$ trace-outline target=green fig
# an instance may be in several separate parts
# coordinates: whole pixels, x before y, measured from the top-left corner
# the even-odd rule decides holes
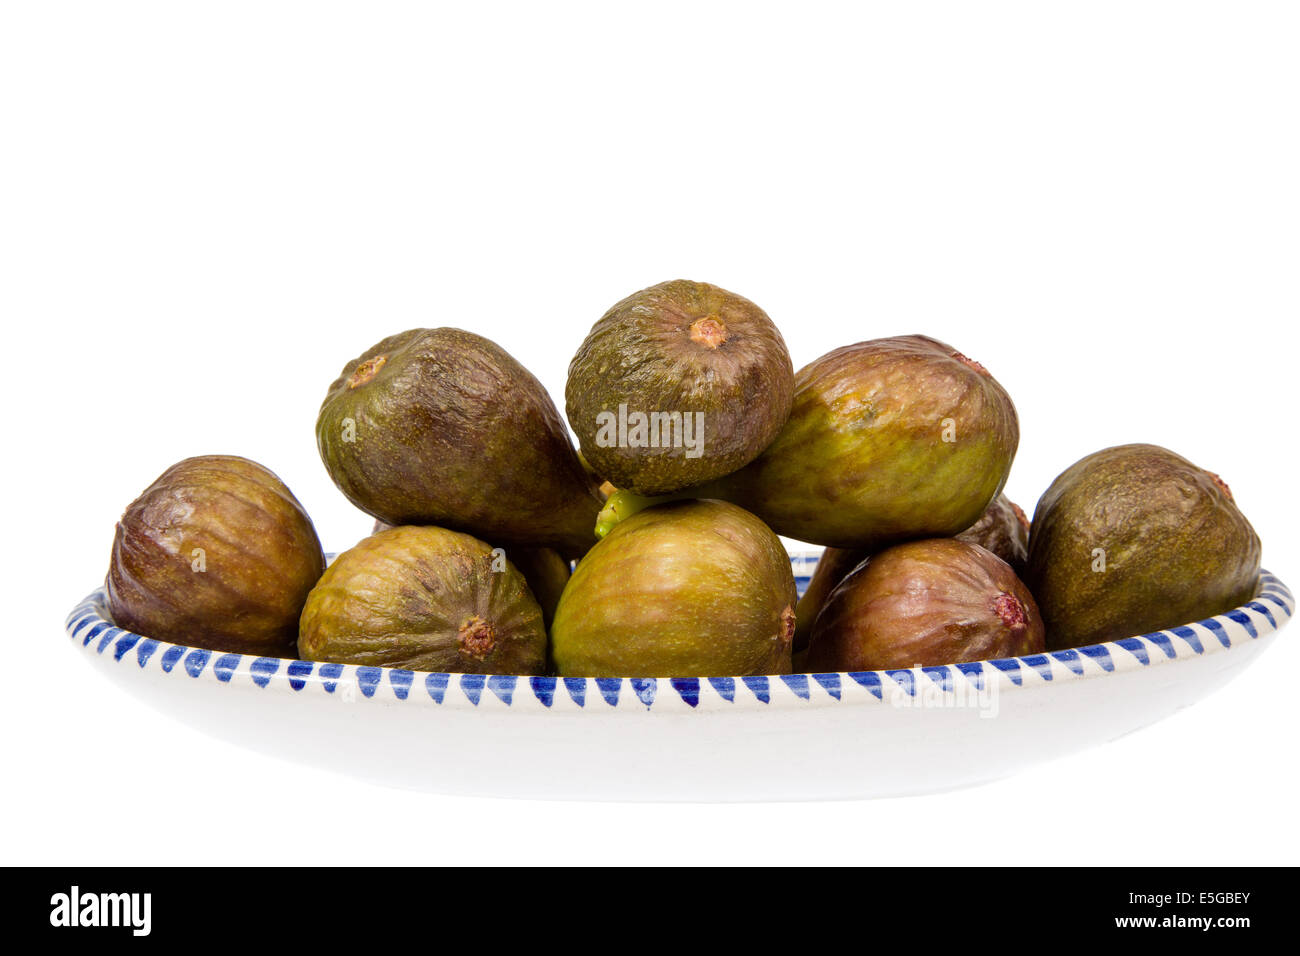
[[[1044,649],[1044,627],[1033,597],[1007,564],[981,546],[951,538],[911,542],[887,548],[862,562],[833,589],[816,621],[805,666],[812,671],[859,671],[935,666],[1036,653]]]
[[[494,342],[459,329],[415,329],[387,338],[345,366],[321,405],[316,431],[320,454],[334,482],[355,505],[389,525],[440,525],[471,533],[496,543],[556,548],[570,555],[581,554],[594,541],[593,528],[603,500],[573,448],[561,417],[538,380]]]
[[[565,407],[583,455],[597,473],[620,488],[648,495],[674,491],[725,475],[748,463],[774,439],[789,413],[793,388],[793,366],[780,332],[764,312],[749,300],[707,283],[677,279],[647,288],[618,302],[595,324],[570,364]]]
[[[792,412],[774,442],[747,467],[698,489],[699,494],[733,501],[756,514],[780,534],[817,544],[874,550],[896,541],[958,534],[974,523],[1004,486],[1019,440],[1017,412],[1007,393],[983,367],[944,344],[920,335],[868,341],[833,351],[798,371]]]
[[[500,550],[524,577],[531,591],[541,608],[545,626],[549,630],[559,598],[570,575],[570,563],[552,548],[541,548],[511,547],[507,553],[504,549]],[[373,535],[395,527],[377,519],[371,532]]]
[[[796,588],[788,555],[775,534],[753,515],[723,501],[677,501],[644,510],[621,522],[580,561],[561,598],[552,629],[552,656],[560,674],[566,676],[615,677],[760,675],[790,672]]]
[[[537,675],[545,670],[547,641],[542,612],[521,573],[497,550],[469,535],[433,526],[398,526],[367,537],[335,559],[308,596],[299,623],[298,648],[301,659],[443,672]]]
[[[298,618],[307,596],[325,568],[325,559],[312,522],[291,492],[271,471],[248,459],[232,456],[203,456],[186,459],[168,469],[128,507],[117,525],[106,584],[110,617],[119,626],[159,640],[221,651],[292,657]]]
[[[1166,449],[1145,443],[1111,447],[1082,459],[1058,476],[1037,504],[1030,536],[1026,581],[1036,596],[1046,622],[1049,648],[1061,649],[1152,632],[1216,615],[1252,599],[1260,570],[1261,543],[1222,479]]]

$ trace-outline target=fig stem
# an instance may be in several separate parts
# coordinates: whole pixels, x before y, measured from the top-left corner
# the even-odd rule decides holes
[[[681,496],[674,495],[656,496],[646,496],[624,489],[618,489],[611,494],[597,517],[595,532],[597,538],[602,539],[621,521],[640,511],[658,504],[673,500]]]

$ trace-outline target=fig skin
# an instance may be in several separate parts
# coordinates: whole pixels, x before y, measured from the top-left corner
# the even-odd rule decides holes
[[[1221,614],[1251,600],[1256,590],[1261,558],[1261,542],[1220,478],[1167,449],[1146,443],[1112,447],[1085,457],[1058,476],[1037,504],[1031,532],[1026,581],[1038,600],[1047,626],[1049,649],[1062,649],[1153,632]],[[1096,570],[1099,548],[1104,554],[1104,570]]]
[[[790,411],[794,385],[792,363],[782,336],[767,314],[750,300],[707,283],[675,279],[640,291],[613,305],[593,327],[571,362],[566,388],[566,411],[584,457],[595,471],[615,486],[646,495],[664,494],[726,475],[751,461],[775,438]],[[703,412],[704,433],[700,456],[688,457],[686,447],[605,447],[598,443],[598,416],[605,412],[617,416],[622,403],[629,413]]]
[[[1018,576],[1023,578],[1027,559],[1030,522],[1022,509],[1003,494],[999,494],[975,523],[954,537],[958,539],[982,546],[1009,564]]]
[[[880,670],[944,665],[1043,652],[1045,631],[1034,598],[1006,563],[979,545],[949,538],[911,542],[889,548],[860,563],[832,592],[815,624],[806,666],[814,672]]]
[[[914,335],[863,342],[832,351],[798,371],[792,413],[774,442],[748,467],[699,489],[700,495],[729,499],[755,513],[780,534],[816,544],[874,550],[899,541],[959,534],[976,521],[1003,487],[1018,445],[1019,429],[1015,407],[1007,393],[984,368],[947,345],[927,337]],[[951,427],[952,441],[943,440]]]
[[[544,626],[549,631],[559,599],[570,575],[570,565],[555,549],[543,548],[512,547],[506,553],[507,558],[524,577],[531,592],[542,610]],[[371,534],[392,529],[392,525],[376,520]]]
[[[367,537],[335,559],[308,597],[299,623],[298,650],[301,659],[441,672],[535,675],[545,671],[547,640],[541,610],[521,573],[507,559],[502,570],[493,570],[498,559],[489,545],[464,533],[432,526],[398,526]]]
[[[319,452],[333,480],[354,505],[390,525],[442,525],[505,545],[555,547],[567,555],[581,555],[594,541],[594,520],[603,503],[594,481],[581,464],[563,421],[540,382],[502,348],[486,338],[456,329],[414,329],[385,339],[346,365],[321,405],[316,428]]]
[[[788,556],[776,535],[754,516],[727,502],[683,500],[649,508],[622,521],[580,561],[561,598],[552,630],[552,655],[561,676],[613,677],[732,676],[789,673],[794,622],[795,586]]]
[[[117,525],[106,584],[110,617],[118,626],[163,641],[221,651],[292,658],[298,618],[308,594],[325,569],[325,560],[314,526],[298,501],[274,473],[257,463],[237,456],[198,456],[173,464],[128,506]]]
[[[1009,564],[1019,577],[1022,573],[1027,552],[1029,522],[1022,509],[1003,494],[999,494],[975,523],[955,538],[984,547]],[[869,549],[847,549],[827,547],[820,557],[804,594],[800,597],[796,610],[797,623],[793,649],[797,654],[808,646],[816,618],[830,593],[841,580],[872,553]]]

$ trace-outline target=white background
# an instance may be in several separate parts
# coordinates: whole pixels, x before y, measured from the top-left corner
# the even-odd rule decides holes
[[[685,806],[545,804],[447,798],[388,790],[234,749],[151,712],[103,680],[62,636],[64,614],[103,578],[116,516],[170,462],[203,452],[244,454],[273,468],[304,502],[329,550],[349,547],[371,524],[335,491],[317,457],[312,427],[321,396],[344,362],[385,335],[414,326],[457,325],[495,338],[561,397],[568,360],[592,322],[622,295],[675,276],[711,281],[756,300],[784,331],[797,367],[839,344],[912,331],[943,338],[984,363],[1018,400],[1023,440],[1008,492],[1027,508],[1065,465],[1105,445],[1141,440],[1166,445],[1224,476],[1263,539],[1266,566],[1300,584],[1294,460],[1296,323],[1300,316],[1300,27],[1294,5],[1261,3],[641,4],[5,3],[0,19],[0,312],[5,333],[2,764],[0,854],[11,863],[490,862],[1222,863],[1297,862],[1295,706],[1300,634],[1289,634],[1222,693],[1146,731],[977,790],[866,804]]]

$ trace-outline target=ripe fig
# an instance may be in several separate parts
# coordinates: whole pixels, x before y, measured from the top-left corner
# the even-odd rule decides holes
[[[117,525],[106,584],[110,614],[116,625],[159,640],[215,650],[273,656],[292,656],[299,612],[326,564],[313,524],[291,491],[269,470],[254,462],[235,456],[203,456],[186,459],[169,468],[129,505]]]
[[[1047,626],[1049,648],[1059,649],[1148,633],[1216,615],[1252,599],[1260,570],[1261,543],[1222,480],[1167,449],[1152,445],[1134,444],[1109,448],[1086,457],[1058,476],[1038,503],[1031,531],[1026,581],[1037,598]]]
[[[944,344],[920,335],[863,342],[833,351],[798,371],[792,412],[774,442],[744,469],[697,489],[701,495],[728,499],[754,512],[780,534],[817,544],[874,550],[902,540],[959,534],[975,522],[1003,487],[1019,441],[1018,419],[1010,397],[983,367]]]
[[[860,564],[834,588],[815,624],[806,666],[813,671],[854,671],[934,666],[1035,653],[1044,650],[1044,627],[1033,597],[1007,564],[979,545],[948,538],[911,542],[886,549]]]
[[[751,301],[707,283],[676,279],[647,288],[618,302],[595,324],[570,364],[566,393],[566,411],[584,456],[597,473],[618,487],[642,494],[664,494],[725,475],[748,463],[774,439],[790,411],[794,371],[782,336],[767,315]]]
[[[794,620],[795,586],[789,558],[776,535],[754,516],[726,502],[682,500],[646,509],[620,522],[580,561],[561,598],[552,630],[552,654],[561,676],[615,677],[760,675],[790,672]]]
[[[347,365],[322,404],[316,427],[319,450],[328,472],[345,495],[360,508],[390,525],[434,524],[462,530],[502,545],[554,547],[568,554],[581,554],[594,541],[593,528],[603,500],[575,452],[561,417],[539,381],[494,342],[459,329],[415,329],[387,338]]]
[[[308,597],[299,624],[298,649],[301,659],[444,672],[534,675],[544,672],[547,641],[541,610],[521,573],[489,545],[466,534],[432,526],[398,526],[367,537],[333,561]]]
[[[1023,568],[1027,547],[1029,523],[1022,510],[1001,493],[973,525],[954,537],[984,547],[1009,564],[1018,576]],[[830,593],[845,575],[872,554],[868,549],[846,549],[826,547],[819,559],[809,583],[796,608],[797,623],[794,644],[796,655],[808,646],[816,618]]]
[[[975,523],[954,537],[984,547],[1009,564],[1019,577],[1023,574],[1027,555],[1030,524],[1023,510],[1003,494],[999,494]]]
[[[502,552],[524,577],[531,592],[542,609],[544,625],[549,630],[560,596],[570,576],[569,562],[553,549],[541,548],[511,547],[507,553],[503,548]],[[374,524],[372,535],[394,527],[378,520]]]

